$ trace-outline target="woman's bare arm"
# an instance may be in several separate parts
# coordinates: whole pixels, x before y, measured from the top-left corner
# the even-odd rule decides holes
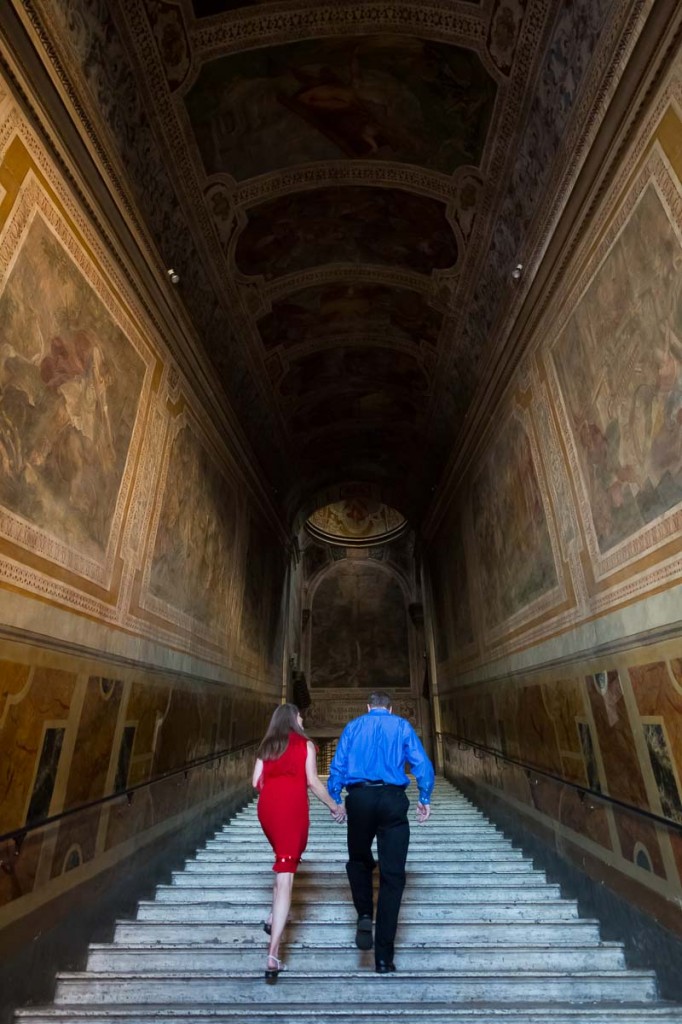
[[[318,776],[317,771],[315,745],[309,740],[307,744],[306,769],[307,784],[310,789],[319,800],[327,806],[334,815],[345,814],[342,805],[336,803],[330,795]]]
[[[255,788],[259,788],[259,784],[262,776],[263,770],[263,761],[259,758],[255,761],[255,765],[252,777],[252,786]]]

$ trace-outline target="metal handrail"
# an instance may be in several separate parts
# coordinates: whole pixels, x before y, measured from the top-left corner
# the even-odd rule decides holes
[[[54,815],[41,819],[0,835],[0,843],[14,841],[18,852],[26,837],[30,832],[47,827],[76,814],[125,798],[130,805],[135,793],[156,783],[182,774],[186,777],[191,770],[235,754],[250,747],[256,746],[259,741],[250,741],[231,748],[226,748],[211,755],[189,762],[178,768],[170,770],[145,781],[125,788],[86,803],[80,804]]]
[[[682,824],[671,819],[667,818],[586,786],[581,785],[549,771],[508,756],[500,751],[495,749],[449,732],[441,732],[440,735],[477,750],[523,769],[527,775],[533,774],[545,777],[576,790],[583,801],[586,796],[613,805],[628,812],[636,814],[666,828],[682,833]]]

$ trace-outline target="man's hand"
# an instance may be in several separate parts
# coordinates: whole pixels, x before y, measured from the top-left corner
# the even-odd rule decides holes
[[[346,819],[346,813],[345,809],[342,804],[338,804],[335,809],[329,811],[333,820],[340,824],[344,823]]]
[[[417,816],[418,824],[422,825],[428,820],[431,814],[431,808],[429,804],[424,804],[418,801],[417,806]]]

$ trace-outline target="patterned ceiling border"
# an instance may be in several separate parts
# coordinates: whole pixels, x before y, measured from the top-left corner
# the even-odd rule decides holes
[[[359,186],[397,188],[430,198],[447,202],[455,200],[464,186],[472,177],[481,180],[481,170],[473,166],[460,166],[452,176],[416,166],[395,163],[355,159],[351,161],[321,162],[307,164],[303,167],[277,171],[238,183],[226,175],[213,175],[211,181],[221,180],[230,193],[231,201],[236,209],[246,209],[268,200],[307,190],[335,186]]]
[[[309,287],[343,282],[362,284],[381,284],[391,287],[413,291],[425,297],[429,305],[443,313],[449,308],[443,301],[441,288],[449,276],[456,276],[456,271],[441,271],[440,283],[436,284],[433,278],[415,271],[395,270],[381,265],[375,266],[368,264],[345,264],[337,263],[285,275],[264,284],[262,288],[262,312],[256,313],[259,317],[270,311],[273,301],[302,290]]]
[[[260,396],[265,412],[269,407],[273,437],[281,437],[284,426],[277,403],[273,403],[262,356],[262,346],[250,345],[240,330],[246,310],[242,308],[239,290],[232,278],[231,269],[226,258],[224,242],[217,229],[202,184],[204,173],[198,151],[187,143],[193,136],[184,107],[174,103],[151,24],[143,6],[136,0],[117,0],[128,35],[128,45],[145,74],[136,76],[137,87],[147,94],[146,106],[153,102],[159,114],[160,132],[154,132],[155,141],[165,159],[165,164],[177,197],[184,198],[191,215],[187,222],[187,229],[203,259],[207,279],[212,282],[211,291],[233,330],[232,336],[249,371],[254,392]]]
[[[334,4],[322,3],[317,0],[298,0],[275,10],[264,8],[255,13],[249,8],[212,18],[209,23],[197,20],[189,31],[192,51],[202,62],[227,53],[265,47],[308,38],[325,38],[390,32],[442,41],[476,50],[484,61],[486,67],[498,81],[505,77],[486,52],[490,11],[472,9],[471,3],[435,2],[410,2],[394,0],[389,5],[382,0],[338,0]]]
[[[537,43],[538,36],[545,44],[552,31],[552,0],[540,0],[527,14],[517,46],[518,57],[515,61],[506,99],[507,123],[517,126],[514,133],[509,127],[503,132],[496,123],[491,124],[490,133],[496,144],[486,168],[486,186],[480,190],[477,206],[477,216],[468,249],[467,264],[458,282],[457,299],[459,310],[452,344],[439,353],[439,374],[442,384],[432,403],[431,416],[432,422],[441,410],[453,365],[466,356],[465,349],[468,343],[463,329],[468,306],[467,297],[473,295],[474,283],[479,277],[489,252],[491,238],[504,194],[489,183],[510,181],[516,147],[523,138],[534,95],[533,89],[528,89],[528,82],[535,81],[540,72],[541,61],[544,45]],[[463,417],[464,410],[459,410],[459,422]],[[476,339],[485,343],[485,337]]]

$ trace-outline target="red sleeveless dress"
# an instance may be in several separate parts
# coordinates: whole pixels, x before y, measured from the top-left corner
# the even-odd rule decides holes
[[[257,809],[259,822],[275,853],[274,871],[295,873],[307,843],[309,828],[309,807],[306,772],[307,742],[305,738],[291,731],[287,748],[278,759],[264,761],[260,784],[260,792]]]

